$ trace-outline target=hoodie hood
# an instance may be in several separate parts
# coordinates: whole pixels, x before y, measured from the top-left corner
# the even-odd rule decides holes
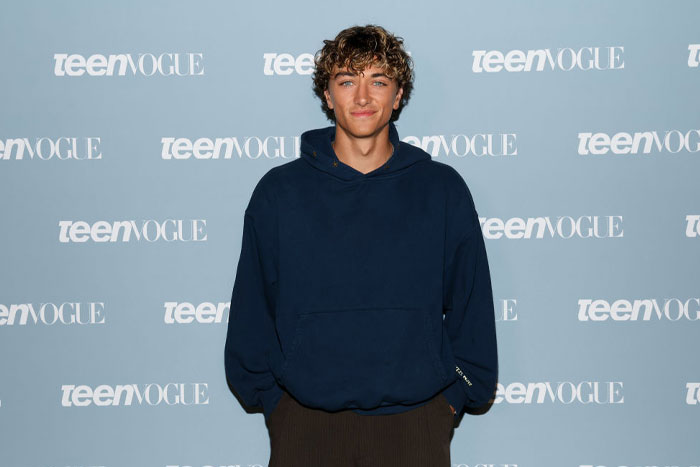
[[[408,143],[400,141],[394,122],[389,122],[389,139],[394,148],[392,155],[383,165],[365,174],[339,160],[331,144],[335,137],[336,125],[323,128],[310,130],[302,133],[300,145],[301,158],[313,166],[337,178],[348,181],[372,178],[379,178],[391,175],[420,161],[432,159],[430,155],[424,151]]]

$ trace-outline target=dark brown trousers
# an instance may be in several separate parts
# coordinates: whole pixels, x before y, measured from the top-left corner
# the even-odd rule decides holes
[[[348,410],[332,413],[303,406],[285,391],[277,406],[269,416],[269,425],[271,448],[270,467],[450,467],[450,444],[455,418],[444,395],[439,394],[424,405],[402,413],[383,415],[362,415]]]

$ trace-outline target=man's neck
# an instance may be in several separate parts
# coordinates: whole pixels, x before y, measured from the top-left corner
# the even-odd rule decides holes
[[[389,139],[389,124],[385,125],[378,133],[370,136],[358,138],[345,132],[341,127],[336,124],[335,138],[332,144],[334,150],[339,160],[349,166],[363,173],[368,173],[383,165],[391,156],[394,149]]]

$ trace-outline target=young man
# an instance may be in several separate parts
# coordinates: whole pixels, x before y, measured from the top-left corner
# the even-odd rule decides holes
[[[257,183],[245,212],[242,245],[232,296],[225,352],[226,377],[247,406],[261,406],[272,437],[270,466],[450,466],[449,445],[454,422],[465,406],[481,407],[493,397],[497,379],[497,352],[493,300],[488,262],[477,213],[469,189],[460,174],[449,165],[434,160],[424,151],[400,140],[394,123],[409,100],[413,79],[412,63],[400,39],[375,25],[344,29],[317,54],[314,87],[326,115],[336,125],[302,133],[300,158],[269,170]]]

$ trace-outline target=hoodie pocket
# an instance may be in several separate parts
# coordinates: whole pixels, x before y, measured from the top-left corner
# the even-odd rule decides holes
[[[369,409],[398,403],[411,404],[431,398],[448,380],[437,351],[427,311],[423,309],[403,307],[399,308],[367,308],[320,310],[306,310],[298,315],[293,340],[282,370],[281,381],[301,403],[331,411],[347,408]]]

